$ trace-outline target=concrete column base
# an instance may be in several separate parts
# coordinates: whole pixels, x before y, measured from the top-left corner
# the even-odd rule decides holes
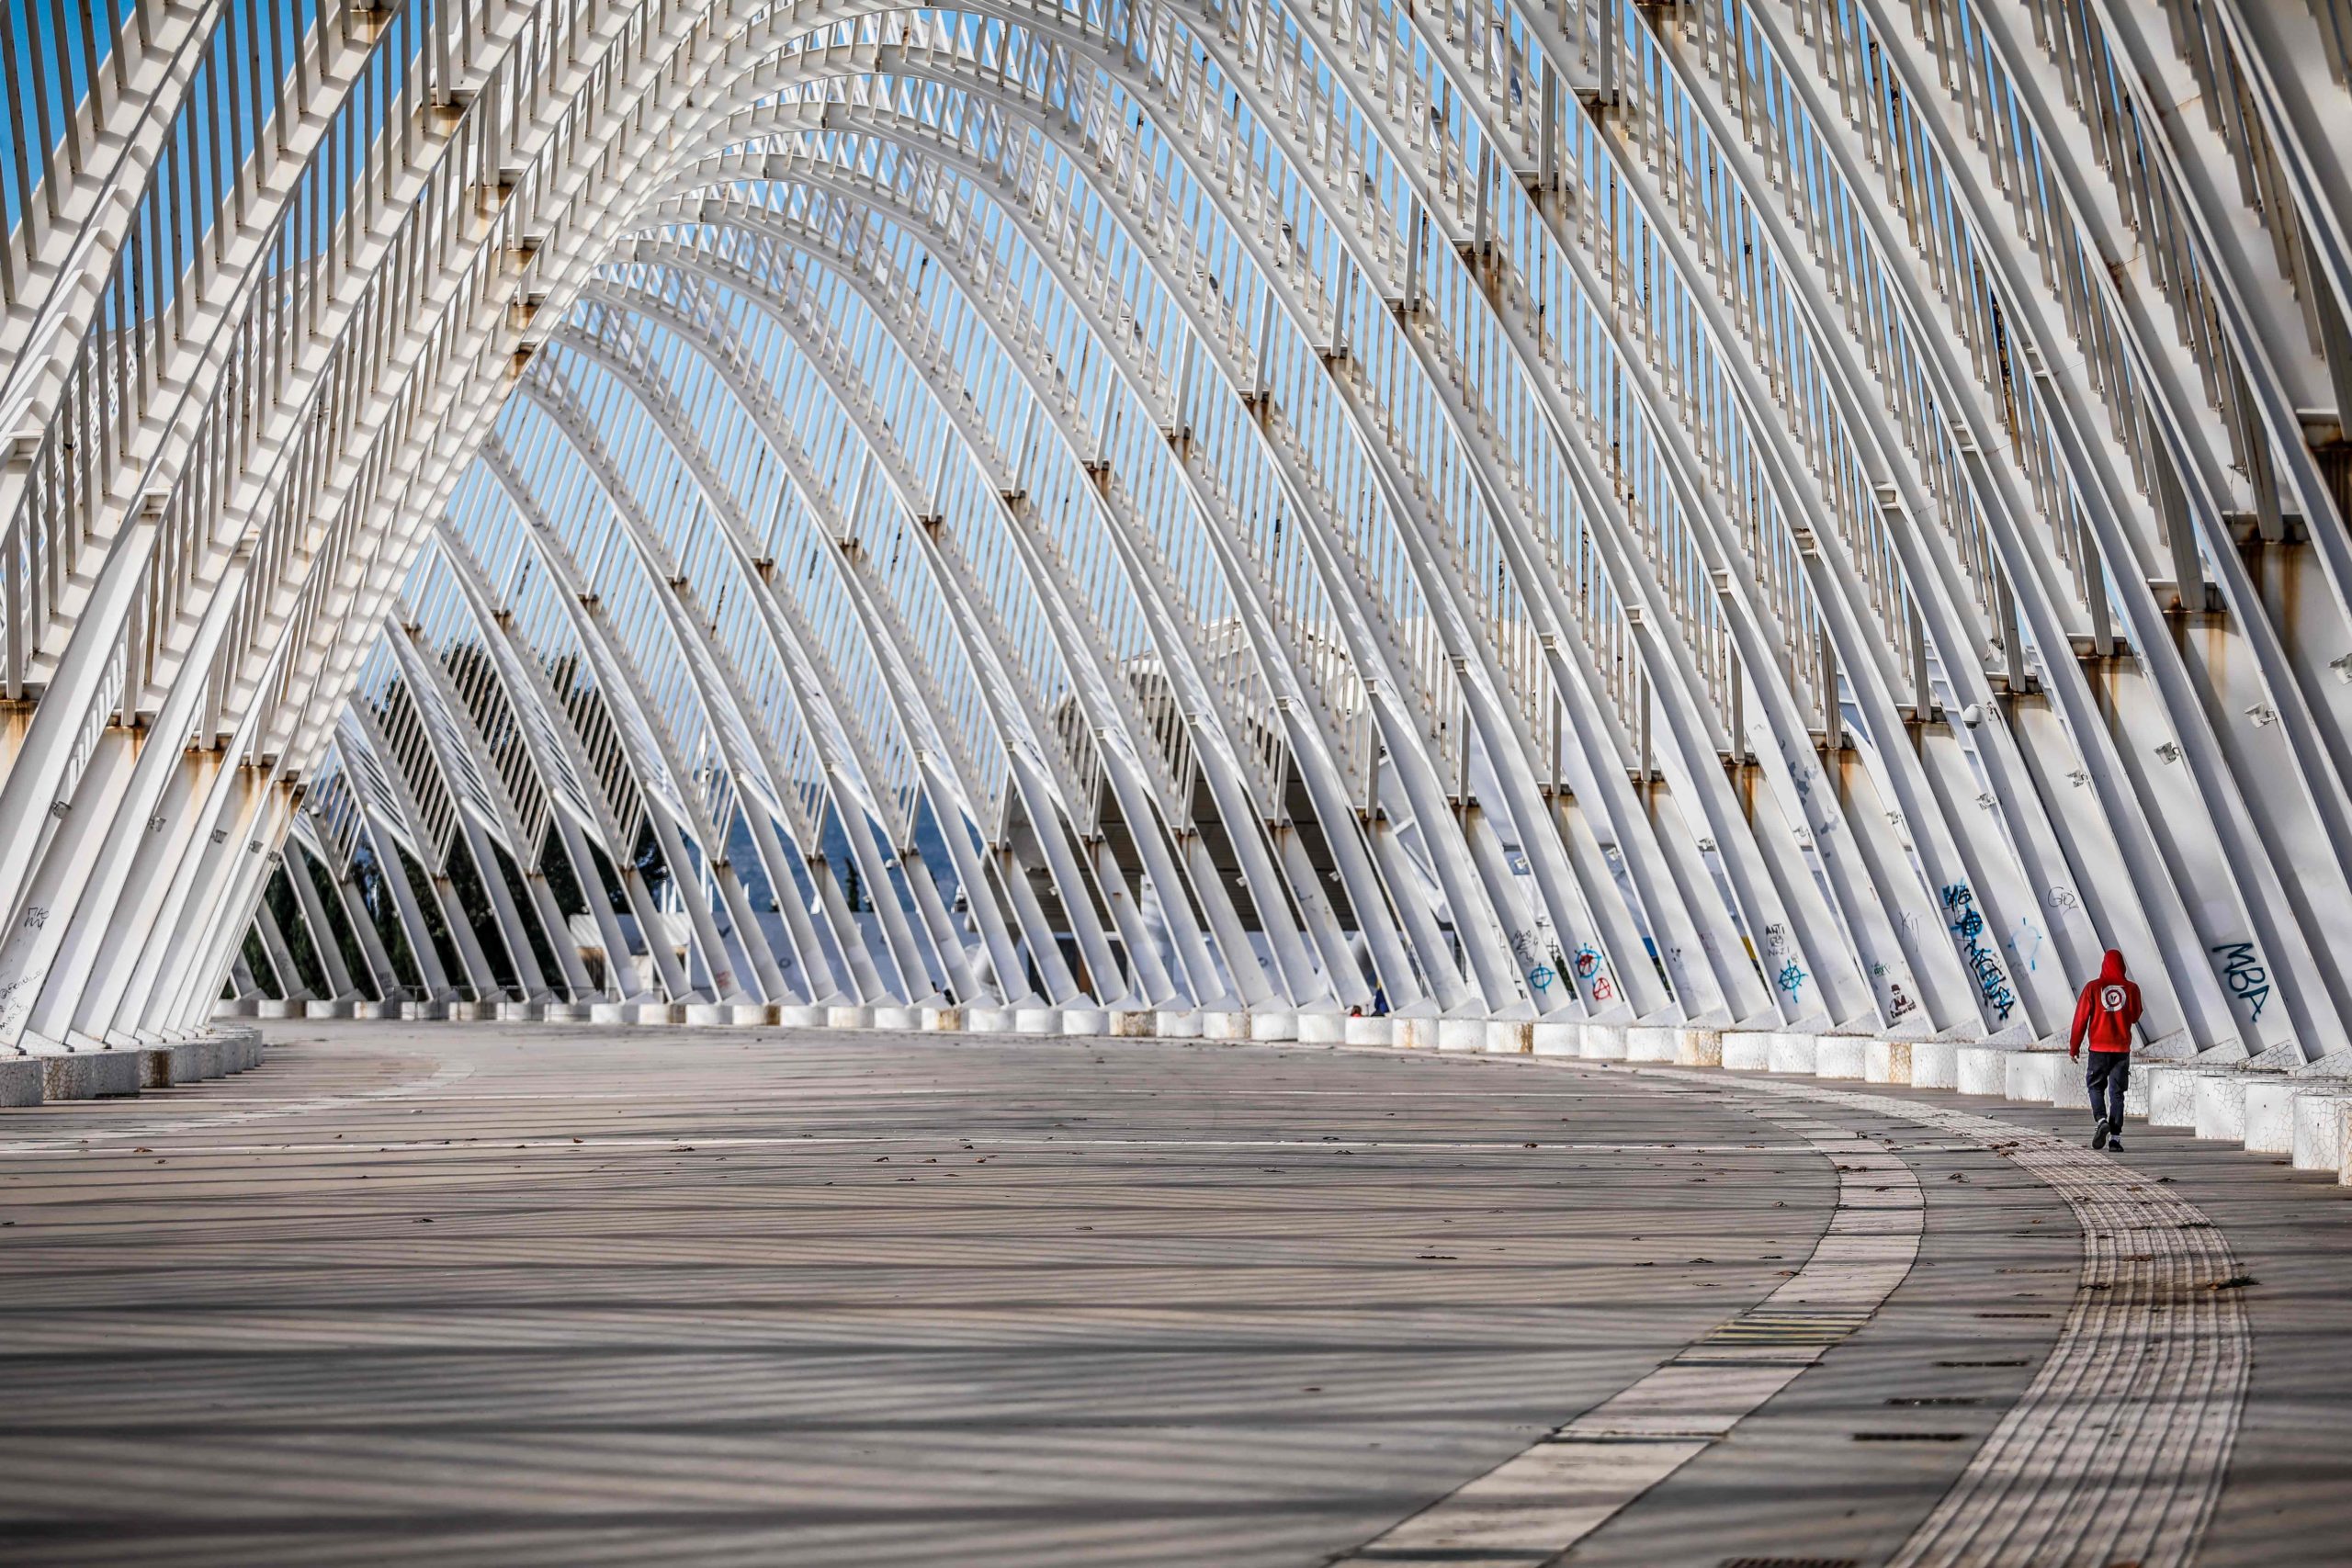
[[[222,1047],[219,1042],[209,1040],[195,1040],[177,1043],[168,1047],[171,1056],[171,1081],[175,1084],[187,1084],[224,1076],[227,1070],[222,1062]]]
[[[914,1006],[877,1005],[874,1010],[873,1027],[878,1030],[907,1032],[919,1032],[922,1028],[922,1009]]]
[[[1226,1042],[1246,1041],[1250,1035],[1250,1014],[1244,1011],[1213,1010],[1201,1013],[1202,1030],[1201,1037],[1207,1040]]]
[[[1484,1050],[1487,1023],[1484,1020],[1446,1018],[1438,1021],[1437,1045],[1441,1052],[1478,1052]]]
[[[1627,1027],[1623,1025],[1588,1022],[1581,1027],[1580,1057],[1587,1060],[1621,1061],[1627,1059],[1630,1047]]]
[[[2067,1086],[2072,1070],[2079,1070],[2067,1055],[2057,1052],[2030,1050],[2010,1052],[2005,1066],[2005,1096],[2012,1101],[2056,1106],[2059,1093]]]
[[[1775,1073],[1812,1076],[1816,1072],[1821,1036],[1802,1033],[1776,1032],[1770,1036],[1769,1070]]]
[[[923,1032],[962,1032],[967,1027],[967,1009],[959,1006],[928,1006],[919,1010],[919,1025]]]
[[[1336,1012],[1303,1011],[1296,1015],[1296,1038],[1301,1043],[1334,1044],[1344,1043],[1348,1020]]]
[[[291,1000],[263,998],[255,1002],[252,1015],[258,1018],[281,1020],[307,1017],[307,1001],[300,999]]]
[[[356,1017],[355,1003],[350,1000],[329,1000],[311,998],[304,1004],[303,1017],[313,1020],[327,1020],[350,1019]]]
[[[2170,1063],[2149,1063],[2132,1075],[2136,1077],[2144,1076],[2148,1086],[2149,1104],[2148,1117],[2151,1126],[2193,1128],[2196,1123],[2197,1079],[2206,1071],[2192,1066]]]
[[[2297,1096],[2292,1104],[2293,1120],[2291,1158],[2294,1169],[2341,1171],[2347,1148],[2347,1119],[2352,1119],[2352,1089],[2316,1091]]]
[[[1298,1015],[1295,1012],[1281,1010],[1252,1010],[1249,1014],[1248,1038],[1261,1042],[1281,1042],[1295,1041],[1298,1035]]]
[[[140,1053],[107,1051],[50,1055],[38,1057],[42,1075],[42,1096],[47,1101],[137,1096],[141,1090],[142,1069]]]
[[[1436,1049],[1439,1043],[1439,1021],[1434,1018],[1403,1018],[1394,1021],[1393,1043],[1397,1047],[1412,1049]]]
[[[1865,1043],[1863,1079],[1875,1084],[1905,1085],[1911,1083],[1912,1042],[1873,1040]]]
[[[0,1058],[0,1108],[11,1108],[39,1106],[44,1101],[44,1069],[40,1059],[28,1057]]]
[[[776,1021],[779,1027],[790,1029],[815,1029],[825,1027],[830,1009],[825,1005],[808,1004],[804,1005],[780,1005],[776,1010]]]
[[[1531,1052],[1537,1055],[1576,1057],[1581,1055],[1583,1025],[1576,1021],[1538,1021],[1532,1026]]]
[[[174,1055],[169,1046],[139,1047],[135,1054],[140,1065],[140,1086],[141,1090],[168,1089],[174,1086]]]
[[[2249,1083],[2245,1091],[2243,1140],[2245,1148],[2251,1153],[2291,1155],[2293,1146],[2294,1105],[2299,1087],[2290,1080],[2272,1079]]]
[[[1111,1032],[1111,1014],[1107,1010],[1082,1008],[1065,1009],[1062,1017],[1062,1031],[1065,1035],[1089,1037],[1108,1037]]]
[[[876,1008],[864,1004],[832,1004],[826,1009],[826,1027],[838,1030],[867,1030],[874,1026]]]
[[[1679,1065],[1690,1066],[1720,1067],[1723,1063],[1723,1034],[1716,1030],[1687,1027],[1677,1031],[1676,1062]]]
[[[1154,1016],[1154,1028],[1158,1037],[1171,1039],[1199,1039],[1204,1037],[1204,1014],[1193,1010],[1159,1010]]]
[[[1859,1081],[1867,1078],[1867,1057],[1870,1042],[1862,1037],[1848,1035],[1819,1038],[1815,1055],[1815,1077],[1825,1079]]]
[[[399,1004],[399,1018],[405,1021],[440,1021],[448,1018],[448,1003],[438,1001],[404,1001]]]
[[[1958,1059],[1961,1047],[1955,1041],[1920,1041],[1913,1043],[1911,1053],[1911,1083],[1913,1087],[1954,1089],[1958,1088]]]
[[[1153,1010],[1114,1010],[1109,1013],[1109,1032],[1114,1038],[1154,1038],[1158,1032],[1159,1013]]]
[[[1769,1071],[1771,1043],[1775,1036],[1767,1032],[1736,1031],[1722,1034],[1722,1065],[1726,1070],[1744,1071]]]
[[[2006,1098],[2007,1091],[2007,1057],[2011,1053],[2001,1048],[1978,1045],[1962,1045],[1958,1052],[1957,1090],[1963,1094]]]
[[[1671,1027],[1633,1026],[1625,1030],[1625,1059],[1630,1062],[1649,1063],[1672,1063],[1677,1057],[1679,1031]]]
[[[545,1004],[542,1015],[543,1021],[553,1023],[567,1023],[590,1021],[592,1003],[578,1001],[551,1002]]]
[[[2195,1135],[2200,1139],[2243,1144],[2246,1136],[2246,1104],[2249,1089],[2256,1079],[2245,1073],[2221,1073],[2199,1078],[2195,1087]]]
[[[1484,1049],[1490,1054],[1521,1055],[1532,1054],[1534,1025],[1532,1021],[1499,1021],[1489,1022],[1486,1027]]]
[[[1387,1046],[1395,1043],[1395,1021],[1385,1016],[1375,1017],[1351,1017],[1343,1020],[1343,1036],[1345,1043],[1351,1045]]]

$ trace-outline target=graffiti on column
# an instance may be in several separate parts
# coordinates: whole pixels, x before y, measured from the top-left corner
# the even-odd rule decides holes
[[[1601,954],[1588,942],[1579,947],[1572,961],[1572,970],[1577,980],[1584,982],[1592,1000],[1599,1002],[1613,999],[1613,985],[1610,977],[1601,968]]]
[[[1962,942],[1963,956],[1979,987],[1983,999],[2005,1021],[2018,1000],[1996,953],[1984,944],[1984,920],[1973,905],[1973,891],[1965,882],[1945,886],[1941,895],[1944,911],[1951,931]]]
[[[2211,950],[2221,957],[2222,976],[2233,996],[2249,1006],[2249,1021],[2257,1021],[2272,990],[2267,969],[2260,962],[2251,942],[2218,943]]]

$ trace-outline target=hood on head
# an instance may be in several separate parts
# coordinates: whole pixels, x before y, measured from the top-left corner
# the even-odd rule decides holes
[[[2124,958],[2119,950],[2109,949],[2105,953],[2099,977],[2103,981],[2119,981],[2125,978],[2126,974]]]

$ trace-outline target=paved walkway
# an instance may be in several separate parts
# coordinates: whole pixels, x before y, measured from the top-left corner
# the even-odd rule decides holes
[[[2237,1151],[2139,1129],[2121,1165],[2042,1134],[2079,1133],[2071,1115],[1930,1093],[1530,1060],[1150,1043],[599,1032],[547,1027],[288,1025],[266,1070],[154,1098],[0,1114],[0,1562],[89,1563],[1116,1565],[1930,1563],[2337,1563],[2352,1525],[2352,1194]]]

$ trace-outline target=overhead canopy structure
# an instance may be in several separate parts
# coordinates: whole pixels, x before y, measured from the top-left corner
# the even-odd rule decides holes
[[[198,1028],[223,996],[1377,1011],[1475,1019],[1614,1019],[2021,1041],[2058,1031],[2103,947],[2129,954],[2162,1046],[2300,1061],[2346,1049],[2352,1013],[2352,6],[2344,0],[991,0],[961,10],[687,0],[24,0],[0,14],[1,433],[0,1042],[73,1048]]]

